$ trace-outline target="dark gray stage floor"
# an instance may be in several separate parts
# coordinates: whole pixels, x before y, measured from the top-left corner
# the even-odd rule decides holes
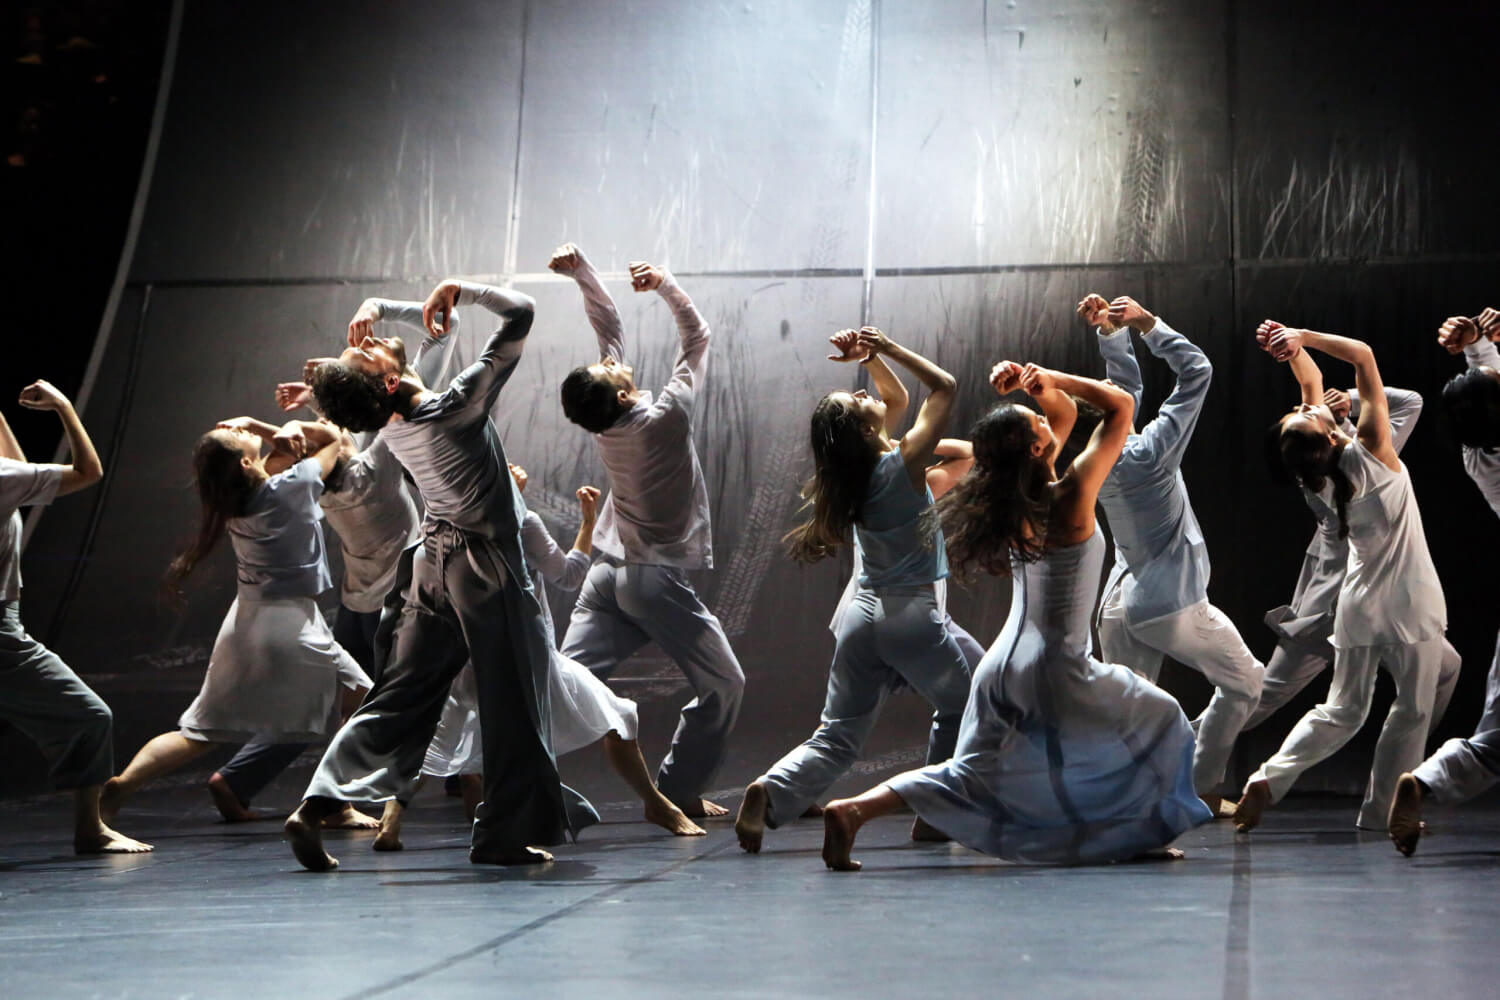
[[[404,853],[376,855],[367,834],[330,834],[343,868],[325,876],[300,871],[273,822],[219,825],[201,790],[180,779],[134,800],[117,825],[158,847],[145,857],[78,859],[67,853],[65,798],[0,802],[0,997],[22,997],[555,996],[1030,996],[1067,997],[1494,996],[1500,968],[1493,932],[1500,861],[1500,811],[1491,804],[1432,815],[1436,831],[1413,860],[1401,859],[1382,837],[1355,833],[1353,799],[1293,799],[1248,840],[1221,823],[1183,838],[1188,861],[1067,870],[1014,867],[957,847],[909,844],[900,816],[872,824],[860,839],[863,874],[829,874],[820,863],[821,822],[804,820],[769,835],[764,855],[742,855],[727,821],[713,822],[707,838],[673,839],[642,823],[621,803],[605,803],[606,820],[542,869],[510,870],[470,866],[459,802],[430,789],[409,815]],[[266,797],[273,806],[295,798],[295,774]]]

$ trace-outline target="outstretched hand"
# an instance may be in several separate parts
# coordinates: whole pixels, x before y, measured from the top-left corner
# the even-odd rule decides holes
[[[1256,329],[1255,338],[1258,346],[1267,353],[1271,353],[1269,344],[1272,337],[1285,326],[1277,321],[1267,319],[1262,321]]]
[[[827,356],[829,360],[840,362],[858,362],[869,358],[869,350],[859,345],[859,331],[852,329],[845,329],[837,332],[828,338],[836,353],[831,353]]]
[[[1109,315],[1110,309],[1109,302],[1097,293],[1089,293],[1077,305],[1076,312],[1087,324],[1098,327],[1108,334],[1114,333],[1118,328],[1111,320]]]
[[[1155,326],[1156,317],[1132,298],[1128,296],[1120,296],[1110,302],[1108,312],[1108,321],[1117,328],[1128,325],[1133,327],[1142,334],[1148,333]]]
[[[643,261],[633,261],[628,264],[633,289],[637,292],[648,292],[658,289],[665,278],[665,269]]]
[[[1277,361],[1286,362],[1297,356],[1302,351],[1304,330],[1282,326],[1269,335],[1266,345],[1266,349]]]
[[[594,523],[597,516],[597,504],[601,494],[599,489],[592,486],[587,485],[578,487],[576,494],[580,506],[580,510],[583,521],[588,524]]]
[[[1475,319],[1475,323],[1479,327],[1480,335],[1488,338],[1493,341],[1500,341],[1500,310],[1487,307],[1481,311]]]
[[[868,356],[887,352],[895,345],[879,328],[872,326],[864,326],[857,332],[857,346]]]
[[[1466,346],[1477,341],[1481,332],[1474,319],[1462,316],[1451,316],[1440,326],[1437,337],[1439,345],[1451,354],[1460,354]]]
[[[51,383],[44,380],[37,380],[23,389],[18,398],[18,403],[27,409],[60,411],[71,405],[67,397]]]
[[[303,406],[311,406],[312,394],[310,387],[306,382],[288,382],[277,384],[275,391],[275,400],[278,407],[285,412],[291,412]]]
[[[1003,396],[1015,391],[1019,388],[1023,367],[1017,362],[1007,360],[996,363],[992,368],[989,378],[990,383],[997,394]]]
[[[368,302],[361,305],[349,322],[347,330],[347,344],[351,347],[357,347],[367,339],[374,337],[374,325],[379,319],[378,310]]]
[[[461,290],[458,281],[448,279],[437,285],[423,304],[422,313],[424,329],[434,337],[442,337],[447,335],[452,326],[453,314]]]
[[[1348,392],[1334,388],[1326,388],[1322,399],[1324,403],[1330,410],[1336,422],[1341,422],[1347,418],[1352,408],[1352,400]]]
[[[561,245],[554,250],[548,262],[548,268],[555,273],[570,275],[581,266],[584,260],[582,252],[575,244],[569,242]]]
[[[1057,387],[1051,371],[1033,363],[1027,365],[1022,370],[1019,377],[1020,387],[1031,396],[1038,397]]]

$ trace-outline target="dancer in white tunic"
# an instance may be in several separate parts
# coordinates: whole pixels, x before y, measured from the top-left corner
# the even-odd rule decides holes
[[[1212,817],[1191,786],[1193,732],[1175,699],[1125,667],[1098,662],[1089,655],[1089,626],[1105,548],[1093,516],[1097,492],[1129,436],[1134,402],[1128,393],[1109,384],[1004,361],[992,370],[991,383],[1001,396],[1022,387],[1038,401],[1044,414],[1009,403],[994,408],[971,432],[976,462],[972,472],[936,505],[954,563],[1012,577],[1011,618],[975,673],[954,756],[944,763],[904,773],[855,798],[834,801],[826,807],[823,860],[833,870],[854,871],[862,866],[849,855],[862,824],[908,804],[924,820],[967,846],[1013,861],[1040,863],[1111,862],[1159,851],[1186,830]],[[1072,395],[1095,405],[1104,415],[1084,449],[1059,478],[1054,471],[1055,459],[1077,416]]]
[[[562,406],[569,419],[593,434],[612,487],[601,509],[595,542],[603,557],[590,568],[563,641],[562,653],[606,679],[620,663],[651,641],[676,662],[695,694],[683,708],[672,745],[657,773],[656,786],[689,816],[718,816],[728,810],[701,797],[722,764],[743,697],[744,674],[720,623],[696,595],[687,572],[712,568],[711,522],[706,485],[694,443],[693,422],[704,391],[710,335],[708,324],[669,272],[641,261],[629,265],[636,292],[658,291],[672,309],[681,344],[671,378],[658,399],[635,385],[632,368],[626,364],[623,327],[613,302],[591,264],[577,247],[567,243],[554,253],[548,267],[577,281],[597,340],[600,362],[572,370],[561,386]]]
[[[113,717],[108,705],[54,653],[26,632],[20,617],[22,523],[18,508],[47,505],[60,496],[90,487],[101,479],[104,470],[91,440],[70,400],[49,383],[39,380],[23,389],[18,400],[24,408],[56,412],[61,421],[71,456],[69,464],[29,463],[5,416],[0,412],[0,718],[35,742],[49,762],[53,787],[74,790],[74,849],[77,854],[150,852],[153,846],[111,830],[100,815],[100,792],[113,770]]]
[[[1452,353],[1462,350],[1470,367],[1449,381],[1443,390],[1443,400],[1449,423],[1463,448],[1463,466],[1493,511],[1500,516],[1500,352],[1490,338],[1500,336],[1500,311],[1486,308],[1477,318],[1451,317],[1440,328],[1438,341]],[[1488,673],[1484,706],[1472,737],[1450,739],[1413,771],[1400,775],[1387,820],[1388,832],[1399,851],[1408,856],[1415,852],[1422,829],[1422,801],[1429,796],[1439,803],[1459,803],[1484,792],[1500,781],[1500,637]]]
[[[602,740],[611,766],[642,800],[647,820],[679,836],[701,836],[706,832],[660,793],[653,784],[637,741],[638,716],[635,702],[616,695],[588,670],[558,653],[553,658],[549,680],[553,749],[558,757]],[[588,572],[599,490],[591,486],[579,487],[580,525],[571,550],[558,545],[539,516],[528,508],[522,526],[522,546],[529,572],[538,595],[549,639],[555,643],[554,625],[544,591],[546,582],[566,591],[577,590]],[[473,670],[467,665],[454,681],[423,766],[423,776],[475,775],[482,767],[479,752],[482,740]],[[375,845],[377,850],[400,850],[400,822],[409,799],[387,801]],[[529,478],[524,469],[514,463],[509,470],[523,494]]]
[[[1334,510],[1341,534],[1348,538],[1351,556],[1335,614],[1333,678],[1327,699],[1299,720],[1278,751],[1249,778],[1234,820],[1241,832],[1255,828],[1267,806],[1281,799],[1303,771],[1336,752],[1359,728],[1370,710],[1378,667],[1384,666],[1395,680],[1396,696],[1377,743],[1367,791],[1356,822],[1363,829],[1385,829],[1397,777],[1420,763],[1433,709],[1442,659],[1446,609],[1438,576],[1429,554],[1409,474],[1395,453],[1381,375],[1371,349],[1358,340],[1286,327],[1269,319],[1257,330],[1257,338],[1275,359],[1288,362],[1301,390],[1303,403],[1275,425],[1268,436],[1268,457],[1279,460],[1285,472]],[[1322,374],[1304,347],[1353,364],[1362,407],[1355,437],[1342,432],[1325,403]]]
[[[1100,651],[1107,662],[1124,664],[1155,683],[1164,654],[1202,673],[1216,688],[1198,728],[1193,783],[1212,810],[1220,807],[1217,787],[1223,779],[1235,739],[1259,699],[1264,671],[1228,617],[1208,600],[1209,558],[1180,468],[1210,385],[1213,366],[1201,350],[1127,296],[1108,302],[1092,293],[1079,304],[1077,313],[1099,328],[1098,344],[1111,382],[1131,393],[1139,410],[1142,390],[1141,374],[1130,341],[1133,328],[1150,351],[1170,364],[1177,382],[1155,417],[1130,438],[1099,494],[1115,544],[1115,560],[1098,613]]]
[[[1339,522],[1333,509],[1304,487],[1300,492],[1316,520],[1316,529],[1308,545],[1291,602],[1268,612],[1264,619],[1280,640],[1267,663],[1260,701],[1245,723],[1244,731],[1256,727],[1297,695],[1332,662],[1333,652],[1332,640],[1337,597],[1345,576],[1348,560],[1348,541],[1339,535]],[[1399,455],[1416,424],[1423,404],[1421,395],[1408,390],[1385,387],[1394,449]],[[1446,638],[1431,724],[1434,729],[1442,717],[1458,678],[1462,659]],[[1352,436],[1357,432],[1348,417],[1357,417],[1359,405],[1358,393],[1327,388],[1324,401],[1346,435]]]
[[[810,422],[815,474],[802,491],[811,508],[809,520],[786,535],[791,556],[800,562],[818,562],[852,541],[860,552],[862,569],[854,597],[840,619],[820,725],[807,741],[790,751],[747,787],[735,824],[741,848],[754,854],[761,849],[764,831],[801,816],[856,762],[890,692],[907,685],[934,707],[926,760],[934,764],[952,754],[971,676],[964,652],[936,605],[935,584],[949,574],[940,534],[930,539],[923,536],[921,520],[933,502],[925,481],[927,456],[945,432],[956,392],[954,377],[931,361],[889,340],[880,330],[870,327],[834,334],[835,361],[864,363],[879,396],[841,391],[828,394],[817,404]],[[915,375],[930,390],[908,434],[892,439],[900,419],[883,400],[889,396],[905,402],[886,356]],[[913,830],[914,839],[947,839],[920,822]]]
[[[226,533],[236,556],[238,591],[216,639],[200,693],[179,719],[179,731],[160,734],[142,747],[122,773],[106,784],[101,802],[106,815],[114,815],[125,799],[147,782],[177,768],[219,743],[239,743],[256,736],[270,742],[317,741],[334,731],[372,685],[368,676],[334,640],[313,599],[333,585],[327,566],[318,499],[339,451],[339,433],[328,425],[292,421],[279,428],[245,416],[222,422],[198,441],[194,451],[194,472],[203,513],[196,541],[173,562],[166,581],[174,589]],[[369,826],[374,822],[341,803],[327,818],[338,825]],[[273,446],[270,455],[261,455],[264,443]]]

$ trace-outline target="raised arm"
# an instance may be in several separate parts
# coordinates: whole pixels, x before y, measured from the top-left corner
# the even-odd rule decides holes
[[[426,329],[434,337],[444,337],[451,327],[444,328],[443,321],[451,322],[456,306],[476,304],[495,314],[500,320],[500,325],[489,338],[478,359],[451,381],[448,391],[469,405],[479,404],[481,411],[487,414],[519,361],[534,321],[535,303],[531,297],[514,290],[453,279],[447,279],[436,287],[423,305],[423,318]]]
[[[1028,378],[1025,387],[1034,397],[1038,391],[1057,390],[1089,403],[1101,411],[1102,417],[1087,443],[1058,480],[1056,505],[1052,517],[1054,527],[1062,529],[1063,535],[1054,539],[1056,544],[1071,544],[1087,539],[1095,529],[1094,509],[1098,491],[1118,459],[1131,432],[1134,410],[1134,399],[1127,391],[1108,383],[1045,369],[1036,369]]]
[[[966,440],[944,438],[933,448],[936,462],[928,467],[925,474],[926,482],[935,500],[947,492],[970,471],[974,463],[972,443]]]
[[[1174,470],[1180,465],[1201,413],[1212,379],[1212,364],[1201,349],[1127,296],[1111,302],[1110,320],[1137,330],[1150,352],[1167,363],[1177,377],[1173,390],[1160,406],[1155,417],[1140,429],[1140,436],[1159,464]],[[1139,396],[1133,394],[1138,406]]]
[[[1129,332],[1111,318],[1111,304],[1096,293],[1089,293],[1077,306],[1077,314],[1091,325],[1097,327],[1097,339],[1100,352],[1106,363],[1106,376],[1113,384],[1129,393],[1133,401],[1133,411],[1140,408],[1143,386],[1140,369],[1134,354]]]
[[[920,490],[925,487],[925,465],[927,456],[946,432],[956,393],[956,381],[952,375],[929,360],[892,341],[876,327],[863,327],[859,332],[858,344],[872,354],[883,355],[910,371],[928,390],[928,395],[921,405],[912,428],[900,441],[901,456],[914,488]]]
[[[1355,367],[1356,386],[1363,404],[1356,427],[1358,437],[1362,445],[1391,469],[1399,470],[1399,459],[1394,448],[1388,406],[1383,384],[1373,352],[1366,343],[1355,339],[1303,329],[1282,328],[1269,341],[1273,356],[1291,361],[1302,348],[1316,350],[1349,363]]]
[[[321,478],[326,481],[331,474],[341,453],[354,451],[353,437],[344,431],[325,422],[292,420],[283,424],[272,439],[272,453],[266,460],[266,471],[273,475],[306,458],[314,458],[319,462]]]
[[[859,334],[857,330],[844,329],[828,337],[834,351],[828,355],[828,359],[839,362],[857,362],[863,364],[877,393],[886,406],[884,426],[888,435],[895,433],[909,408],[910,398],[903,382],[885,363],[878,354],[873,354],[858,344]]]
[[[710,336],[709,326],[690,298],[667,270],[637,260],[629,265],[633,288],[638,292],[657,291],[668,304],[673,313],[678,328],[680,347],[672,375],[663,392],[663,399],[690,399],[693,393],[702,388]]]
[[[613,300],[603,285],[596,270],[580,249],[572,243],[565,243],[554,252],[548,265],[553,272],[573,277],[583,295],[586,314],[595,333],[601,360],[607,357],[621,363],[625,362],[624,351],[623,327]]]
[[[55,411],[62,422],[71,457],[71,464],[64,467],[56,495],[65,495],[85,488],[98,482],[103,476],[102,464],[88,434],[69,399],[47,381],[38,380],[22,390],[19,399],[21,405],[31,409]]]
[[[451,306],[434,316],[434,325],[440,333],[429,327],[424,316],[424,302],[370,297],[363,302],[349,323],[347,337],[350,346],[358,346],[367,337],[374,337],[379,332],[377,324],[396,323],[422,333],[422,340],[415,354],[408,362],[426,387],[433,387],[441,370],[447,347],[453,343],[453,335],[460,329],[460,318]]]
[[[9,425],[3,413],[0,413],[0,457],[22,462],[27,461],[22,448]]]

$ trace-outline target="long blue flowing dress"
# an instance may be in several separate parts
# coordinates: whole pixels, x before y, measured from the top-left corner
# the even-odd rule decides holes
[[[1013,597],[1007,624],[976,670],[954,755],[949,761],[904,773],[886,783],[925,820],[963,845],[1008,860],[1027,863],[1081,864],[1125,860],[1168,844],[1187,830],[1211,819],[1210,811],[1194,792],[1192,777],[1194,734],[1176,699],[1124,667],[1100,662],[1090,655],[1089,630],[1105,547],[1098,530],[1082,543],[1050,549],[1038,562],[1013,564]]]

